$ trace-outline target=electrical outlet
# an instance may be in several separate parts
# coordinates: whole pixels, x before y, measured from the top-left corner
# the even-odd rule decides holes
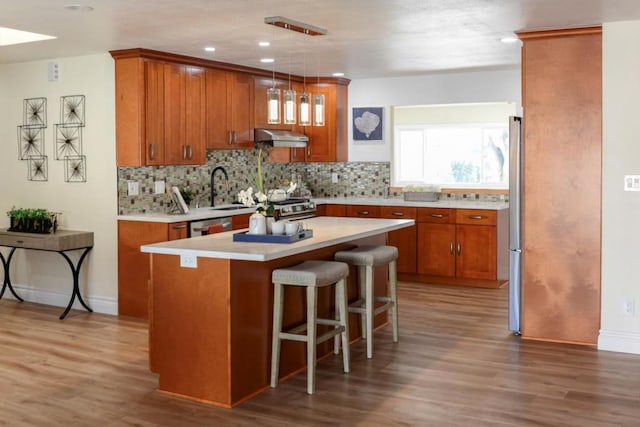
[[[139,183],[136,181],[128,181],[128,196],[135,196],[139,194]]]
[[[332,172],[331,175],[331,182],[334,184],[338,183],[338,174],[334,172]]]
[[[636,300],[627,298],[623,300],[623,312],[625,316],[629,317],[633,317],[635,314],[635,301]]]
[[[165,192],[165,181],[154,181],[154,193],[157,194],[164,194]]]
[[[189,254],[184,254],[180,255],[180,265],[181,267],[192,268],[197,268],[197,256]]]

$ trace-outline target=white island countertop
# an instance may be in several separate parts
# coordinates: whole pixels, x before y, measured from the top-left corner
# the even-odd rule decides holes
[[[267,261],[373,236],[411,226],[415,220],[405,219],[385,219],[322,217],[316,217],[304,221],[305,229],[313,229],[313,237],[293,243],[271,243],[237,242],[233,241],[233,234],[241,231],[232,231],[204,236],[145,245],[141,246],[141,251],[146,253],[165,254],[171,255],[251,261]]]

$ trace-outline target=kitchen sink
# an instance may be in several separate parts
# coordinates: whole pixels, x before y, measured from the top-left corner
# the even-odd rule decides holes
[[[211,210],[215,210],[228,211],[235,210],[244,209],[247,207],[243,205],[234,205],[232,206],[212,207],[211,206]]]

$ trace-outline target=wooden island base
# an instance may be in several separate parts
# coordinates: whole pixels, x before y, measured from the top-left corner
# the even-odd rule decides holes
[[[269,388],[273,292],[271,276],[272,269],[294,265],[305,260],[331,260],[336,251],[353,248],[358,244],[385,244],[386,235],[382,234],[352,242],[339,244],[273,260],[260,262],[197,257],[197,268],[181,268],[179,255],[152,254],[151,263],[149,338],[150,370],[159,374],[159,392],[224,407],[233,407]],[[281,378],[287,378],[306,368],[305,343],[286,341],[282,343],[280,373]],[[304,288],[287,287],[285,294],[284,326],[294,326],[303,322],[306,316]],[[323,318],[333,311],[332,288],[319,289],[318,302],[318,315]],[[350,302],[358,298],[356,269],[351,267],[348,288]],[[352,313],[349,318],[351,339],[358,339],[361,335],[359,317]],[[376,292],[386,292],[386,268],[376,269]],[[318,346],[318,358],[323,357],[333,351],[331,340]],[[375,326],[380,327],[388,320],[385,312],[375,318]]]

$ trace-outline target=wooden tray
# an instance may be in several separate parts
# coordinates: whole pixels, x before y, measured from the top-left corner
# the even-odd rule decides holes
[[[233,234],[233,241],[246,242],[276,243],[291,243],[309,238],[313,236],[313,230],[309,229],[307,230],[303,230],[290,235],[255,234],[248,234],[246,231]]]

